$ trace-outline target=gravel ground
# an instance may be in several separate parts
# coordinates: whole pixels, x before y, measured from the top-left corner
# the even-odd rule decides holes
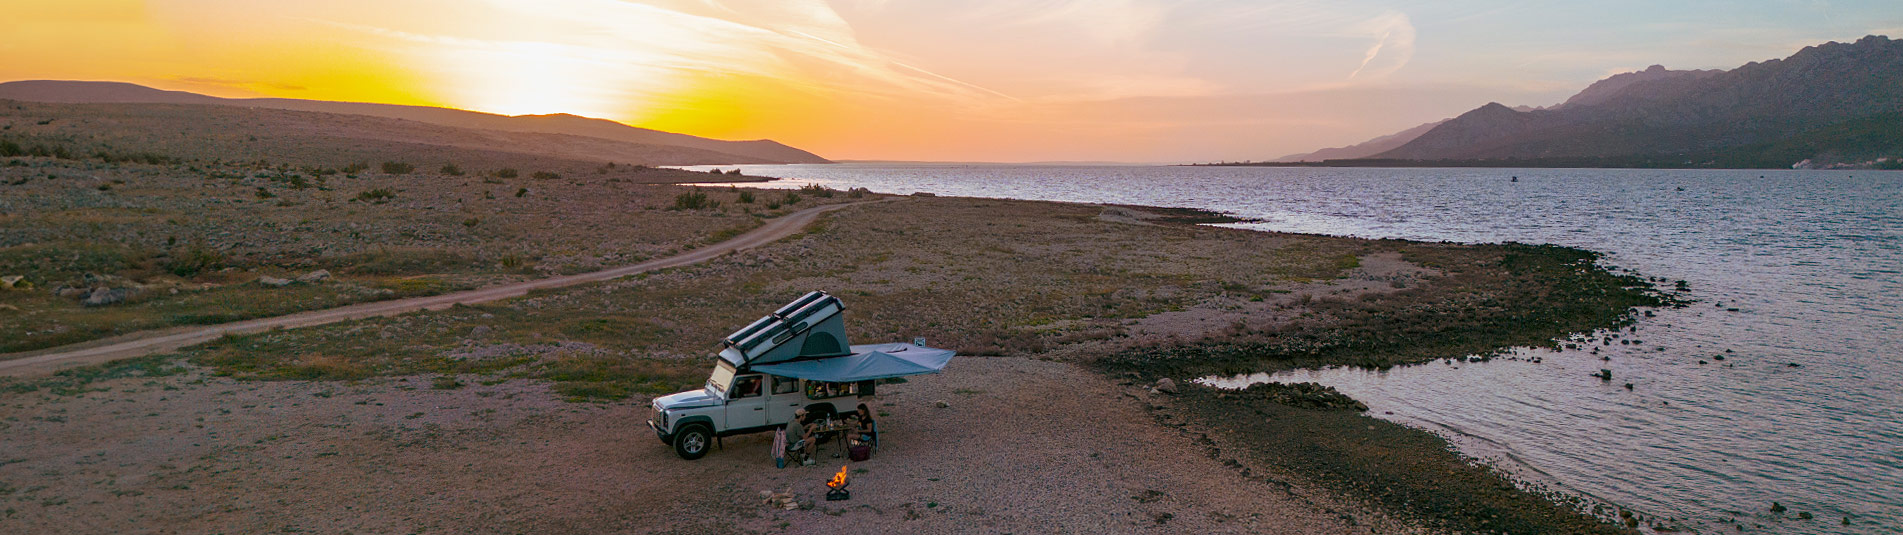
[[[1160,425],[1150,414],[1141,388],[1115,384],[1102,376],[1068,364],[1012,358],[960,358],[942,374],[882,389],[876,406],[891,414],[882,420],[882,450],[872,460],[853,464],[830,458],[814,466],[756,472],[738,482],[743,489],[788,491],[817,505],[812,510],[774,511],[755,505],[764,515],[738,525],[762,531],[841,533],[889,532],[928,533],[1370,533],[1372,516],[1303,491],[1287,491],[1242,474],[1241,469],[1205,455],[1206,447],[1172,425]],[[767,457],[768,437],[730,442],[721,462],[747,463]],[[845,464],[853,468],[851,501],[823,502],[824,481]],[[1397,532],[1390,524],[1377,532]]]
[[[873,404],[885,413],[883,451],[865,463],[828,459],[814,467],[771,468],[766,435],[730,438],[722,449],[694,462],[680,460],[643,425],[645,400],[611,404],[572,404],[556,401],[541,383],[523,380],[437,391],[424,376],[362,383],[242,382],[199,374],[95,383],[103,389],[78,395],[0,393],[0,533],[519,533],[1189,533],[1388,533],[1409,529],[1301,489],[1286,489],[1216,458],[1193,435],[1156,420],[1141,388],[1116,383],[1074,365],[1012,358],[960,358],[944,373],[884,387]],[[854,468],[851,502],[825,502],[823,481],[845,463]],[[791,491],[811,509],[774,511],[762,504],[761,490]]]

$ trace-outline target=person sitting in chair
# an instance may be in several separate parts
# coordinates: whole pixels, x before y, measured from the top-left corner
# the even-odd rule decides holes
[[[856,434],[860,437],[860,440],[867,442],[872,442],[876,431],[872,413],[866,404],[860,403],[854,415],[857,420]]]
[[[800,437],[787,446],[788,453],[798,452],[802,459],[800,463],[804,465],[813,465],[816,461],[812,458],[816,443],[815,433],[818,427],[817,422],[808,422],[806,409],[799,409],[795,411],[793,420],[786,424],[786,433],[788,437]]]
[[[805,457],[803,464],[811,465],[816,463],[814,455],[818,440],[818,435],[822,426],[821,422],[817,419],[807,420],[804,408],[796,411],[795,422],[801,423],[802,427],[801,431],[803,448],[803,453]]]

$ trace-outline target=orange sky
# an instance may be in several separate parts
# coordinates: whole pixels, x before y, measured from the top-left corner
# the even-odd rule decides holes
[[[317,2],[234,0],[0,0],[0,79],[114,80],[229,97],[267,96],[445,106],[506,114],[562,112],[613,119],[638,126],[730,139],[773,138],[835,159],[1188,161],[1258,159],[1359,141],[1458,113],[1485,102],[1549,105],[1604,75],[1663,62],[1675,68],[1725,67],[1789,54],[1804,45],[1903,27],[1903,18],[1874,1],[1862,15],[1856,2],[1837,3],[1841,22],[1791,29],[1792,13],[1771,11],[1745,20],[1656,6],[1631,17],[1660,19],[1641,27],[1597,12],[1541,13],[1506,1],[1383,2],[1084,0],[934,2],[921,0],[333,0]],[[1552,28],[1536,22],[1570,15]]]

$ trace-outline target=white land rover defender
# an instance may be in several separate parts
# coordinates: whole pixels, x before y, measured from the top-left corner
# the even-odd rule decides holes
[[[792,421],[797,410],[804,408],[810,419],[853,411],[861,397],[873,396],[876,379],[937,372],[951,359],[952,351],[907,344],[848,345],[845,334],[842,302],[823,292],[811,292],[725,338],[715,369],[705,387],[654,399],[649,424],[662,442],[671,445],[682,458],[692,460],[704,456],[717,437],[773,430]]]

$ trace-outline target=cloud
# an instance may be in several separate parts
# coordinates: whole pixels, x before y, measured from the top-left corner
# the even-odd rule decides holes
[[[1364,72],[1369,72],[1371,78],[1386,76],[1405,66],[1413,57],[1416,38],[1416,31],[1408,16],[1398,11],[1389,10],[1358,25],[1355,29],[1374,37],[1375,41],[1367,51],[1360,65],[1349,75],[1348,79],[1355,79]],[[1371,65],[1376,68],[1372,71],[1367,71]]]
[[[853,28],[821,0],[488,0],[479,4],[465,4],[457,19],[434,25],[399,19],[375,21],[316,21],[373,36],[393,51],[409,56],[415,70],[434,72],[454,105],[500,113],[542,113],[554,111],[612,116],[678,99],[698,81],[751,78],[776,81],[778,87],[751,89],[807,92],[835,98],[919,99],[958,102],[1011,101],[1009,96],[899,59],[858,42]]]
[[[1074,34],[1098,46],[1126,46],[1137,45],[1148,38],[1170,9],[1167,5],[1148,0],[1069,0],[1056,2],[1010,2],[1003,4],[1003,10],[993,11],[988,18],[1004,23],[1025,26],[1052,26],[1067,27]]]

